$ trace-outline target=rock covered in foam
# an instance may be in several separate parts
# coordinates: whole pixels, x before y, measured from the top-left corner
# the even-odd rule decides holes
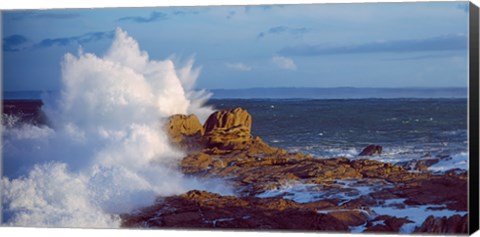
[[[46,115],[42,109],[43,104],[43,100],[17,99],[3,99],[2,102],[3,107],[2,120],[2,125],[8,128],[18,126],[22,124],[47,125],[48,123],[48,119]]]

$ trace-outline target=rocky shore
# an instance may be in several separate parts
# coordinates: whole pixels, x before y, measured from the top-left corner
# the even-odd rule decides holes
[[[235,196],[224,196],[204,191],[193,190],[179,196],[159,197],[155,204],[132,214],[123,214],[122,218],[124,227],[171,228],[200,228],[255,229],[319,231],[406,233],[417,232],[440,233],[467,233],[467,173],[453,170],[440,174],[434,174],[425,169],[436,159],[423,159],[415,163],[393,164],[366,159],[367,156],[381,153],[381,147],[374,145],[354,159],[335,157],[328,159],[318,159],[302,153],[290,153],[283,149],[272,147],[251,134],[252,116],[241,107],[230,110],[218,111],[212,114],[203,126],[195,115],[176,115],[171,117],[166,128],[173,144],[188,153],[178,166],[184,174],[202,179],[220,178],[228,183],[235,191]]]

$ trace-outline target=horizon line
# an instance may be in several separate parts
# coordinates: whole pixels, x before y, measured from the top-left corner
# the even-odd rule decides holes
[[[463,87],[461,86],[448,86],[442,87],[414,86],[392,87],[367,87],[347,86],[343,86],[321,87],[307,87],[287,86],[274,86],[270,87],[259,87],[237,88],[212,88],[214,89],[199,88],[196,90],[235,90],[256,89],[467,89],[470,87],[468,86]]]
[[[308,87],[286,86],[272,86],[270,87],[259,87],[237,88],[195,88],[194,90],[239,90],[265,89],[468,89],[470,86],[461,87],[463,86],[444,86],[440,87],[416,86],[390,87],[367,87],[347,86],[343,86],[321,87]],[[23,90],[2,90],[2,92],[46,92],[61,91],[61,89],[27,89]]]

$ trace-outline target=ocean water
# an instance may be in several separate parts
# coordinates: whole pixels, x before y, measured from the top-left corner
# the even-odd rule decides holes
[[[305,99],[220,99],[208,101],[215,109],[226,109],[238,106],[246,108],[253,116],[252,132],[254,136],[259,136],[270,145],[283,148],[289,151],[298,151],[313,155],[319,159],[342,156],[353,159],[366,158],[391,163],[442,157],[441,161],[428,168],[436,175],[452,169],[468,170],[467,99],[353,99],[337,100],[317,99],[313,100]],[[267,190],[257,195],[258,198],[279,197],[301,203],[307,203],[327,199],[340,199],[340,206],[363,196],[368,196],[373,192],[396,186],[382,180],[335,180],[335,184],[343,189],[327,189],[321,185],[292,181],[272,190]],[[439,217],[457,215],[466,215],[464,211],[449,210],[445,205],[408,205],[404,203],[405,199],[394,198],[370,207],[370,211],[360,210],[372,219],[380,215],[391,215],[400,218],[408,218],[411,222],[401,226],[400,233],[411,233],[424,222],[429,215]],[[383,153],[377,156],[363,157],[358,156],[362,149],[372,143],[383,146]],[[363,232],[366,228],[366,223],[358,226],[350,226],[350,233]],[[318,213],[325,213],[343,211],[337,208],[330,210],[319,210]],[[399,208],[399,203],[405,208]]]
[[[415,160],[439,157],[448,157],[431,169],[435,171],[443,171],[454,168],[467,169],[468,146],[467,117],[467,99],[402,99],[397,99],[222,99],[216,99],[208,101],[215,109],[224,109],[233,108],[238,106],[247,109],[253,116],[252,132],[254,136],[259,136],[269,145],[283,148],[289,151],[298,151],[313,155],[319,158],[340,157],[357,158],[362,149],[371,144],[381,145],[383,149],[382,155],[369,158],[393,163],[410,160]]]

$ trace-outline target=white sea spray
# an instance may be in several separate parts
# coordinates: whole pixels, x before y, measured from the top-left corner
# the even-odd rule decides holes
[[[4,224],[15,226],[88,227],[118,227],[120,223],[119,215],[152,204],[156,197],[177,194],[193,189],[202,189],[227,194],[232,192],[220,181],[203,182],[184,177],[177,169],[177,164],[184,154],[171,146],[163,129],[166,118],[174,114],[198,114],[202,118],[211,113],[212,109],[203,105],[210,94],[191,90],[201,69],[193,67],[193,57],[183,66],[177,67],[172,60],[157,61],[150,59],[148,53],[140,50],[138,43],[122,29],[117,29],[115,38],[110,48],[104,56],[99,56],[79,50],[78,55],[66,54],[62,62],[62,87],[59,100],[54,104],[47,100],[44,109],[52,126],[25,126],[7,130],[3,134],[3,156],[8,166],[1,181]]]

